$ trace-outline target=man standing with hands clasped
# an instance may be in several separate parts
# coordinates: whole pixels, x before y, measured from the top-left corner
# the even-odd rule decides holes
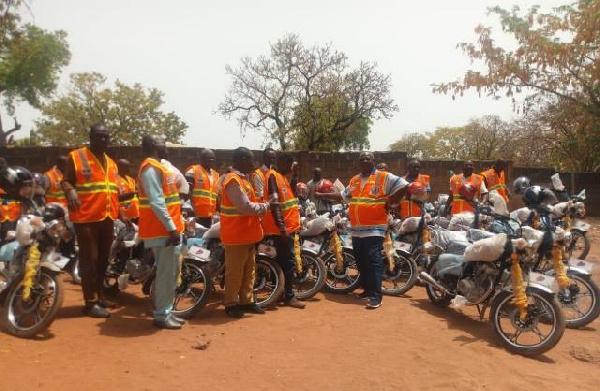
[[[140,166],[139,177],[139,198],[140,202],[139,237],[144,240],[145,248],[151,248],[156,259],[156,276],[154,300],[154,326],[169,329],[179,329],[186,322],[171,313],[180,266],[179,262],[181,233],[184,227],[181,215],[181,209],[176,177],[174,173],[158,160],[167,154],[164,137],[146,135],[142,140],[142,148],[145,159]]]
[[[351,225],[350,231],[352,236],[353,251],[360,274],[360,283],[365,290],[358,296],[362,299],[369,299],[366,308],[373,309],[380,307],[382,300],[381,286],[383,274],[383,243],[388,227],[388,213],[389,205],[396,204],[405,193],[408,183],[403,179],[388,172],[375,170],[374,157],[371,152],[362,152],[359,156],[359,165],[361,172],[350,180],[349,186],[341,193],[332,193],[329,197],[333,199],[344,200],[349,204],[349,213]]]

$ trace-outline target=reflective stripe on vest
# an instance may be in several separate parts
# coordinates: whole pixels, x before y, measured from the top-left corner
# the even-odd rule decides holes
[[[236,185],[246,194],[250,202],[257,202],[254,190],[248,179],[234,172],[226,174],[220,192],[220,197],[221,201],[220,210],[221,240],[224,245],[240,245],[258,243],[263,237],[263,230],[259,216],[247,215],[241,215],[229,198],[226,189],[230,182],[236,182],[231,186]]]
[[[298,204],[298,200],[295,196],[289,183],[286,177],[279,173],[272,171],[267,174],[265,183],[268,185],[271,176],[274,176],[276,181],[278,192],[278,201],[281,203],[280,208],[285,224],[287,233],[293,233],[299,230],[300,226],[300,216]],[[266,234],[275,235],[281,234],[280,230],[274,218],[273,214],[270,210],[263,222],[265,231]]]
[[[70,157],[74,163],[76,179],[75,188],[78,194],[81,205],[79,209],[75,211],[70,211],[70,217],[73,222],[78,223],[98,222],[108,218],[114,220],[118,218],[119,212],[118,189],[117,182],[118,170],[116,165],[112,159],[105,154],[104,156],[106,166],[105,168],[92,152],[86,148],[81,148],[71,152]]]
[[[405,196],[400,200],[399,207],[400,218],[404,219],[408,217],[421,217],[421,210],[419,206],[416,202],[411,201]],[[422,184],[426,189],[430,183],[430,175],[423,175],[419,174],[414,182],[418,182]],[[404,178],[406,181],[406,175]]]
[[[67,206],[67,202],[66,197],[62,189],[60,184],[63,179],[63,175],[55,165],[54,167],[45,173],[49,180],[49,184],[48,188],[45,193],[45,200],[46,204],[53,203],[59,203],[64,206]]]
[[[387,199],[384,188],[387,172],[375,171],[375,173],[371,174],[367,180],[364,187],[361,190],[361,175],[357,175],[351,179],[349,186],[352,190],[349,201],[349,213],[352,229],[356,231],[372,229],[378,229],[387,230],[387,224],[388,214],[386,209]]]
[[[120,205],[121,209],[121,213],[126,217],[130,219],[134,219],[139,217],[139,199],[137,195],[133,195],[131,199],[125,201],[121,201]],[[136,193],[136,188],[135,181],[132,177],[128,176],[123,177],[119,175],[118,179],[119,193],[121,194]]]
[[[196,217],[212,217],[216,211],[217,189],[219,174],[215,171],[211,169],[210,174],[200,165],[196,165],[186,168],[186,173],[192,168],[194,175],[194,188],[192,192],[192,200]]]
[[[146,194],[141,177],[144,170],[150,167],[155,168],[159,173],[161,177],[163,194],[165,200],[166,208],[178,232],[183,232],[184,226],[181,214],[181,205],[176,180],[176,175],[158,161],[147,157],[141,165],[138,177],[139,189],[139,237],[142,239],[151,239],[165,237],[169,237],[169,233],[153,211],[150,206],[150,201]]]
[[[452,204],[452,209],[451,211],[453,215],[458,213],[469,212],[474,213],[474,208],[471,203],[464,199],[460,194],[460,189],[465,181],[464,174],[454,174],[450,179],[450,185],[453,199]],[[482,179],[481,175],[475,174],[471,174],[467,182],[471,183],[477,190],[474,198],[479,198]]]

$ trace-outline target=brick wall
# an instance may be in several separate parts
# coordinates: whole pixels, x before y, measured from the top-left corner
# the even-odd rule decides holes
[[[312,172],[315,167],[321,167],[325,177],[333,179],[338,178],[345,184],[358,172],[358,152],[329,153],[300,151],[293,153],[300,166],[300,179],[307,182],[312,176]],[[35,172],[43,172],[50,168],[59,155],[68,153],[69,147],[15,147],[13,148],[0,148],[0,156],[5,157],[9,165],[22,165]],[[449,193],[449,171],[461,172],[463,161],[440,161],[423,161],[420,168],[423,173],[431,175],[433,192],[432,199],[437,198],[437,193]],[[586,209],[589,216],[600,216],[600,173],[579,173],[574,175],[575,192],[586,189]],[[509,166],[508,173],[509,182],[521,175],[526,175],[535,183],[547,187],[550,183],[550,176],[555,172],[551,169],[515,167]],[[201,148],[169,148],[169,159],[173,164],[182,169],[199,161]],[[376,163],[385,162],[389,165],[391,172],[405,174],[407,159],[405,152],[374,152]],[[142,162],[141,148],[135,147],[112,147],[108,153],[115,159],[126,158],[136,165]],[[224,171],[231,162],[232,150],[215,150],[219,170]],[[491,162],[475,161],[476,172],[482,171],[490,166]],[[561,173],[562,182],[570,189],[571,175]],[[510,205],[511,210],[522,206],[521,200],[515,196]],[[254,151],[256,160],[260,161],[262,151]]]

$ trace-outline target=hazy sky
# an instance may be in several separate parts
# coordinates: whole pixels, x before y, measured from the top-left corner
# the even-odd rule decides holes
[[[42,28],[67,30],[72,59],[62,76],[60,90],[64,90],[69,73],[95,71],[105,74],[111,82],[117,79],[129,84],[138,82],[145,86],[158,88],[165,93],[165,110],[176,112],[190,127],[185,142],[190,145],[218,148],[230,148],[242,145],[260,148],[261,136],[249,133],[242,139],[236,122],[226,120],[214,112],[231,83],[224,70],[226,64],[236,66],[242,56],[268,54],[270,44],[288,33],[298,34],[306,45],[332,43],[335,48],[346,53],[353,65],[365,60],[378,62],[380,72],[392,74],[392,97],[401,109],[392,119],[376,121],[370,139],[373,150],[384,150],[405,132],[432,130],[439,126],[459,126],[475,115],[497,114],[506,119],[515,116],[510,100],[494,101],[478,97],[474,93],[454,101],[448,96],[431,94],[431,83],[457,79],[470,65],[469,60],[455,47],[458,42],[473,42],[476,38],[473,29],[480,23],[498,27],[495,18],[487,16],[486,7],[499,4],[508,7],[517,4],[524,10],[537,3],[545,10],[569,2],[565,0],[520,1],[516,0],[393,1],[315,0],[294,1],[276,0],[233,1],[163,0],[31,0],[32,20]],[[38,112],[22,104],[16,111],[24,129],[19,136],[25,136]]]

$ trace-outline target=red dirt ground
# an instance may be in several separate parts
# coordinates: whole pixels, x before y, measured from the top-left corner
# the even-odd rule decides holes
[[[234,320],[225,316],[218,296],[181,331],[165,331],[154,328],[149,314],[151,302],[135,286],[119,296],[119,307],[107,321],[81,317],[81,290],[65,276],[67,292],[63,308],[47,335],[37,340],[24,340],[0,333],[0,390],[159,390],[181,388],[222,390],[253,389],[454,390],[504,390],[509,389],[562,390],[597,390],[600,362],[584,362],[575,358],[575,352],[591,352],[593,359],[600,359],[600,319],[581,330],[567,330],[557,347],[546,354],[534,359],[513,355],[497,344],[489,321],[480,322],[471,309],[460,312],[450,309],[439,309],[430,304],[423,288],[416,287],[405,297],[385,297],[382,308],[374,311],[364,310],[364,303],[351,295],[343,296],[320,294],[303,311],[282,307],[267,313]],[[600,260],[600,219],[588,219],[593,224],[591,260]],[[600,261],[595,271],[595,280],[600,283]]]

